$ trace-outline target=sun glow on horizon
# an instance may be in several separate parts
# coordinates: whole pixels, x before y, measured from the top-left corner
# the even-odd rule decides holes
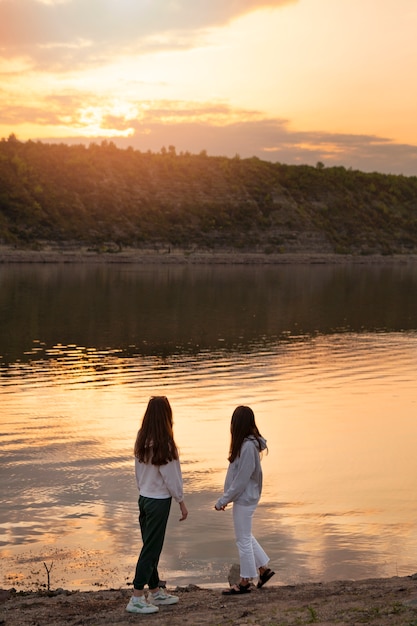
[[[15,36],[7,36],[0,52],[0,75],[3,79],[0,94],[0,135],[6,137],[13,132],[21,141],[34,138],[107,137],[131,138],[132,146],[143,148],[144,136],[186,149],[210,147],[210,153],[266,157],[297,162],[301,159],[359,167],[368,164],[369,170],[390,167],[417,173],[417,128],[413,122],[417,105],[417,84],[412,79],[417,52],[414,30],[417,8],[413,0],[388,1],[382,6],[373,0],[315,0],[273,1],[248,8],[209,6],[206,15],[187,10],[188,0],[181,0],[175,10],[156,20],[156,5],[147,7],[110,1],[107,14],[94,22],[84,21],[79,0],[26,0],[40,30],[30,38],[22,36],[24,15],[14,13]],[[70,17],[67,31],[49,32],[47,18],[59,19],[60,14]],[[137,32],[130,26],[136,11],[148,17],[139,23]],[[106,30],[112,17],[121,30],[110,33]],[[0,0],[0,23],[4,8]]]

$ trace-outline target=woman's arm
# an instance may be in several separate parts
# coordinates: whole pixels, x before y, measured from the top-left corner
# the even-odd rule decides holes
[[[259,454],[254,444],[248,441],[242,445],[239,461],[238,471],[230,486],[216,503],[215,507],[218,511],[224,509],[227,504],[236,500],[243,492],[246,488],[256,466],[256,455]]]
[[[173,460],[164,465],[159,466],[159,471],[170,494],[175,500],[179,503],[183,501],[183,482],[181,469],[179,460]]]
[[[179,504],[181,512],[181,516],[182,515],[179,521],[184,521],[188,516],[188,511],[183,500]]]

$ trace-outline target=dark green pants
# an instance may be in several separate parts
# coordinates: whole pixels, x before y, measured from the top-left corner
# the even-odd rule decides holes
[[[169,514],[171,506],[171,498],[157,499],[139,496],[139,522],[142,536],[143,546],[138,559],[133,585],[135,589],[143,590],[145,585],[148,585],[150,589],[154,589],[158,587],[159,581],[158,566],[160,555],[162,551]]]

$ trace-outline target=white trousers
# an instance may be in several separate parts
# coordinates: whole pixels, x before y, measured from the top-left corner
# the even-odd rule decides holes
[[[252,534],[252,519],[257,505],[246,506],[233,503],[233,518],[236,542],[239,554],[240,564],[240,576],[243,578],[256,578],[258,575],[258,569],[268,564],[269,558],[263,549]]]

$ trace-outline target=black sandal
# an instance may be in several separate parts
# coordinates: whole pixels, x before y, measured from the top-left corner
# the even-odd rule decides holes
[[[250,582],[246,585],[238,584],[231,587],[227,590],[222,591],[222,595],[238,595],[248,593],[251,591],[250,586]]]
[[[257,588],[261,588],[264,584],[270,580],[275,573],[275,572],[268,568],[261,574],[260,575],[260,579],[258,583],[257,584]]]

